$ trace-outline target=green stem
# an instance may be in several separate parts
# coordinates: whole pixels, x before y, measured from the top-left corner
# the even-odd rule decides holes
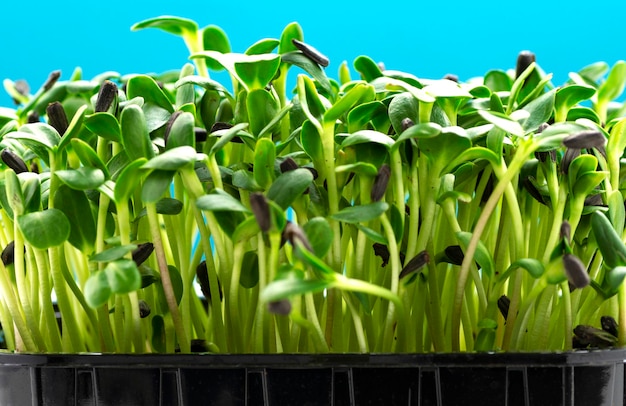
[[[173,321],[181,352],[186,353],[190,353],[190,344],[181,318],[172,283],[165,254],[163,248],[158,217],[155,203],[146,203],[146,208],[152,237],[155,250],[154,249],[161,275],[161,280],[163,287],[167,304]]]
[[[501,197],[510,184],[514,177],[519,173],[529,154],[533,152],[537,147],[532,144],[525,143],[521,145],[509,167],[499,179],[500,179],[486,203],[482,212],[476,224],[466,251],[460,270],[456,288],[454,304],[452,316],[452,351],[460,351],[460,346],[459,339],[461,312],[465,287],[469,273],[479,241],[492,213]],[[513,202],[507,200],[510,205]],[[521,232],[522,228],[517,228]]]

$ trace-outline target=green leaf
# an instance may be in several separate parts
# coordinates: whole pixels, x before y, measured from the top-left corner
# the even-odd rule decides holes
[[[240,285],[245,288],[253,288],[258,285],[259,279],[259,271],[258,256],[257,252],[253,250],[254,251],[247,251],[244,255],[242,262],[241,268]]]
[[[624,279],[626,278],[626,266],[617,266],[606,273],[604,282],[602,285],[605,289],[611,296],[615,294],[619,291],[620,286],[624,283]]]
[[[572,84],[557,89],[555,99],[555,107],[557,111],[562,111],[567,112],[573,107],[582,102],[590,99],[595,94],[596,90],[593,86]]]
[[[267,197],[272,200],[283,209],[287,209],[293,201],[302,195],[313,181],[313,176],[310,170],[299,168],[294,170],[286,172],[277,177],[270,187],[267,192]]]
[[[185,146],[190,147],[195,149],[195,142],[194,115],[188,112],[183,112],[177,116],[170,128],[166,143],[166,150],[170,150]]]
[[[98,136],[114,142],[121,142],[121,130],[120,125],[116,117],[109,113],[105,112],[99,112],[86,116],[84,123],[89,130]]]
[[[351,133],[367,128],[368,122],[372,122],[376,130],[376,123],[374,123],[378,118],[382,117],[386,120],[388,120],[387,113],[387,108],[384,103],[376,100],[374,101],[361,103],[350,110],[348,114],[348,132]]]
[[[278,106],[277,102],[271,94],[266,89],[256,89],[250,91],[246,99],[246,105],[248,113],[250,131],[255,135],[258,136],[263,129],[269,124],[278,112]]]
[[[492,70],[486,73],[483,80],[485,85],[493,92],[497,92],[510,91],[512,87],[513,82],[507,73],[501,70]]]
[[[409,92],[403,92],[394,96],[389,104],[388,113],[392,124],[396,133],[399,134],[403,133],[403,129],[402,120],[409,119],[414,123],[419,123],[419,104],[417,99]]]
[[[499,276],[499,281],[504,281],[510,277],[511,273],[515,270],[519,268],[525,269],[534,279],[538,279],[543,276],[545,269],[541,261],[533,258],[523,258],[514,262],[508,267],[506,271]]]
[[[166,336],[164,318],[160,315],[154,315],[151,322],[152,328],[152,332],[151,343],[156,352],[160,353],[164,353],[167,351],[166,342]]]
[[[378,218],[382,215],[389,209],[389,205],[385,202],[380,201],[378,202],[356,206],[351,206],[341,209],[330,217],[336,220],[351,224],[365,222]]]
[[[325,218],[321,217],[314,217],[307,222],[303,227],[308,239],[312,246],[314,254],[318,257],[323,258],[331,247],[333,239],[333,232],[331,226]]]
[[[372,143],[382,145],[388,148],[392,147],[394,143],[393,139],[387,135],[377,131],[371,130],[361,130],[351,134],[347,135],[343,140],[341,144],[343,148],[354,145],[368,143]]]
[[[301,26],[296,22],[291,22],[282,30],[278,52],[280,55],[297,50],[296,46],[293,44],[292,40],[294,39],[302,41],[303,39],[303,35]]]
[[[148,169],[170,171],[176,171],[195,162],[199,157],[195,149],[190,146],[180,146],[168,150],[154,157],[143,164],[142,169]]]
[[[71,227],[69,220],[61,210],[52,208],[42,211],[30,213],[18,217],[17,221],[20,229],[26,241],[31,245],[39,249],[46,249],[60,245],[65,242],[69,238]]]
[[[275,177],[274,174],[274,165],[276,157],[275,146],[273,141],[267,138],[262,138],[257,141],[254,153],[254,163],[253,172],[256,183],[262,188],[266,190],[270,187]]]
[[[216,189],[213,193],[201,196],[196,200],[196,205],[199,209],[207,211],[219,211],[217,212],[226,211],[248,213],[251,211],[246,207],[237,199],[233,197],[229,194],[223,191]]]
[[[120,173],[116,181],[114,190],[115,202],[119,204],[124,203],[128,200],[140,183],[142,178],[142,166],[146,163],[146,158],[140,158],[128,164]]]
[[[606,81],[601,84],[598,89],[598,102],[607,102],[616,99],[623,93],[626,82],[626,61],[621,60],[616,62],[611,69],[607,78]]]
[[[133,244],[127,244],[129,245],[117,246],[113,247],[100,252],[94,255],[90,259],[90,261],[97,262],[109,262],[124,258],[128,254],[137,249],[137,245]]]
[[[127,85],[127,97],[129,100],[139,96],[144,99],[144,106],[151,104],[156,106],[170,113],[170,114],[174,112],[173,104],[158,84],[152,77],[145,75],[137,75],[129,78]],[[123,111],[129,107],[128,105]]]
[[[543,123],[548,122],[553,113],[555,102],[556,90],[552,90],[536,98],[522,108],[529,113],[529,117],[522,121],[522,125],[523,131],[526,133],[534,131]]]
[[[21,183],[21,188],[24,201],[24,213],[39,211],[42,203],[41,182],[37,174],[30,172],[19,173],[18,178]]]
[[[212,135],[219,135],[219,139],[211,148],[209,154],[210,155],[216,154],[219,151],[229,142],[243,130],[248,127],[248,123],[240,123],[226,130],[220,130],[213,133]]]
[[[73,189],[82,190],[96,189],[106,181],[103,171],[97,168],[83,166],[76,169],[58,170],[55,173],[57,177],[61,180],[61,182]]]
[[[227,34],[219,27],[215,25],[209,25],[202,29],[203,47],[204,50],[209,50],[224,53],[231,53],[231,46]],[[212,70],[219,71],[223,69],[221,65],[213,60],[207,59],[207,67]]]
[[[99,271],[90,276],[87,280],[84,287],[84,293],[85,299],[88,305],[93,308],[97,308],[107,303],[112,293],[108,282],[108,278],[105,272]]]
[[[142,158],[151,159],[154,155],[154,151],[148,130],[144,114],[140,107],[133,105],[129,105],[122,110],[121,118],[122,140],[126,153],[131,160]]]
[[[501,113],[487,111],[485,110],[478,110],[478,114],[485,120],[506,132],[516,136],[521,137],[525,134],[523,127],[516,121],[515,121],[506,115]]]
[[[177,215],[182,211],[183,207],[183,203],[177,199],[169,198],[162,198],[156,202],[156,210],[158,214],[169,215]],[[136,215],[135,221],[147,215],[147,211],[146,208],[143,208],[140,213]]]
[[[270,38],[265,38],[256,42],[252,45],[248,47],[244,53],[248,55],[252,55],[267,54],[272,53],[279,45],[280,41],[276,39]]]
[[[332,89],[330,82],[323,69],[316,63],[299,51],[294,51],[292,52],[281,54],[281,62],[289,64],[301,68],[315,79],[326,92],[331,93]]]
[[[280,56],[276,54],[270,54],[250,55],[235,53],[223,53],[207,50],[190,55],[192,58],[203,57],[207,58],[221,65],[243,85],[246,90],[265,88],[270,81],[276,76],[280,63]]]
[[[89,106],[87,104],[83,104],[77,109],[72,118],[58,146],[58,150],[64,150],[71,140],[75,138],[79,135],[83,128],[83,124],[85,116],[85,113]]]
[[[354,61],[354,67],[356,71],[360,73],[361,78],[367,82],[370,82],[375,79],[384,76],[380,68],[377,63],[373,61],[370,57],[366,56],[358,56]]]
[[[57,131],[52,127],[44,123],[32,123],[21,126],[19,131],[11,132],[5,136],[7,137],[19,140],[28,146],[33,146],[44,149],[46,152],[43,156],[36,152],[38,156],[42,157],[47,155],[47,152],[54,150],[60,142],[61,138]]]
[[[250,216],[237,226],[232,235],[232,239],[233,243],[237,243],[248,239],[259,234],[260,230],[257,220],[254,216]]]
[[[64,213],[70,224],[70,231],[68,241],[76,248],[85,253],[93,252],[97,234],[96,224],[92,212],[89,200],[84,192],[61,184],[54,195],[54,203],[55,207]]]
[[[493,258],[486,247],[482,241],[479,241],[474,256],[474,258],[481,268],[484,273],[489,277],[493,277],[494,273],[495,266]],[[466,250],[472,237],[472,234],[468,232],[457,232],[456,234],[457,238],[462,246],[464,250]]]
[[[128,293],[140,289],[141,285],[141,275],[134,261],[129,259],[119,259],[108,264],[103,271],[106,274],[110,288],[112,293]]]
[[[591,226],[599,248],[603,256],[605,264],[611,269],[620,266],[626,266],[626,246],[622,241],[619,234],[615,230],[604,213],[596,211],[591,214]]]
[[[86,142],[80,139],[73,139],[71,142],[71,146],[81,162],[84,166],[89,168],[98,169],[104,174],[105,178],[109,178],[110,177],[108,169],[105,164],[90,145]]]
[[[146,177],[142,185],[141,196],[142,201],[148,203],[155,203],[161,199],[163,195],[170,187],[174,176],[177,172],[170,170],[163,170],[155,169]]]
[[[438,124],[434,123],[420,123],[412,126],[400,133],[400,136],[396,140],[392,147],[392,151],[396,149],[400,146],[403,141],[410,139],[418,139],[432,138],[437,136],[441,133],[442,129]]]
[[[357,105],[364,102],[369,102],[375,100],[375,90],[371,85],[361,82],[355,84],[352,88],[334,103],[324,114],[323,118],[326,123],[333,123]]]
[[[162,16],[144,20],[135,24],[130,29],[134,31],[149,28],[157,28],[169,33],[180,36],[183,36],[191,32],[196,32],[198,28],[197,24],[192,20],[184,18],[172,16]]]
[[[325,280],[304,280],[291,278],[289,279],[281,279],[273,281],[269,284],[266,287],[260,294],[260,300],[265,303],[289,298],[293,296],[309,293],[315,293],[320,292],[332,286],[332,282]]]

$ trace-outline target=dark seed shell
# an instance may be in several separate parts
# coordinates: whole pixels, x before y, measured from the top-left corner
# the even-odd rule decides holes
[[[3,250],[0,256],[3,263],[6,266],[10,265],[14,263],[14,250],[15,242],[11,241]]]
[[[266,232],[270,230],[271,225],[271,221],[270,210],[269,205],[264,195],[260,193],[254,193],[250,195],[250,201],[251,209],[256,219],[260,229],[262,232]]]
[[[510,299],[505,295],[503,295],[498,299],[497,304],[498,308],[503,317],[507,320],[508,316],[510,305]]]
[[[384,196],[390,179],[391,173],[391,169],[387,164],[383,164],[380,168],[377,174],[372,187],[370,197],[373,202],[377,202],[381,200]]]
[[[534,53],[526,50],[519,52],[516,67],[516,78],[518,78],[528,67],[532,63],[536,61],[536,57]]]
[[[602,316],[601,319],[601,325],[603,330],[611,334],[616,337],[618,336],[618,325],[616,321],[613,317],[609,316]]]
[[[583,288],[590,284],[590,278],[585,266],[579,258],[572,254],[567,253],[563,257],[563,263],[567,277],[570,283],[576,288]]]
[[[59,70],[55,70],[49,74],[49,76],[43,86],[44,91],[46,91],[50,89],[57,82],[61,75],[61,71]]]
[[[19,156],[9,149],[5,148],[0,154],[0,159],[10,168],[17,174],[25,172],[28,172],[28,168],[23,160]]]
[[[400,273],[399,279],[402,279],[408,275],[412,274],[412,273],[420,271],[423,267],[429,263],[430,259],[429,253],[425,250],[419,253],[406,264]]]
[[[299,166],[293,158],[289,157],[288,157],[280,163],[280,167],[281,173],[286,173],[284,172],[292,171],[299,168]]]
[[[292,306],[291,305],[290,301],[287,299],[282,299],[282,300],[271,302],[268,303],[268,309],[271,313],[285,316],[290,314]]]
[[[151,309],[147,302],[143,300],[140,300],[139,302],[139,306],[140,318],[145,318],[149,316],[151,312]]]
[[[586,130],[573,134],[569,135],[564,138],[562,142],[564,146],[568,148],[583,149],[603,147],[607,140],[603,133],[598,130]]]
[[[63,136],[67,130],[69,124],[67,116],[61,103],[56,101],[47,105],[46,111],[48,118],[48,124],[52,126],[59,134],[59,135]]]
[[[313,47],[303,42],[296,39],[292,39],[292,42],[296,48],[297,48],[306,56],[313,61],[319,65],[323,67],[328,67],[330,62],[329,59]]]
[[[102,83],[96,100],[95,107],[95,112],[107,112],[115,100],[118,94],[118,88],[116,84],[108,80],[107,80]]]
[[[154,250],[154,245],[148,241],[147,243],[143,243],[138,245],[136,249],[132,253],[132,258],[138,267],[139,266],[148,259]]]

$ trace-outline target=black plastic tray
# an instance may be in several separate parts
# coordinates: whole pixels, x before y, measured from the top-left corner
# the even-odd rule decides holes
[[[0,354],[0,406],[42,405],[50,406],[93,405],[131,406],[219,405],[404,405],[437,406],[450,405],[565,406],[572,405],[583,406],[622,405],[624,401],[624,362],[626,350],[606,350],[542,354],[530,353],[397,354],[257,355],[70,355]]]

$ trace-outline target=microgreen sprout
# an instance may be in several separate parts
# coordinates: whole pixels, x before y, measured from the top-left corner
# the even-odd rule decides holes
[[[328,77],[329,58],[306,42],[299,24],[291,23],[274,38],[265,38],[241,50],[232,50],[228,36],[217,26],[200,27],[191,20],[167,16],[139,22],[132,29],[157,28],[182,37],[191,55],[176,73],[120,75],[111,71],[86,80],[79,69],[67,79],[56,70],[32,96],[25,82],[5,80],[4,86],[17,105],[0,111],[0,247],[0,320],[9,350],[32,352],[218,352],[222,353],[319,352],[548,351],[626,346],[626,263],[623,153],[626,146],[626,109],[618,99],[626,82],[626,62],[619,61],[605,72],[583,67],[557,88],[532,52],[520,52],[513,70],[492,70],[467,82],[452,74],[434,81],[386,68],[363,55],[340,68],[338,82]],[[223,85],[209,76],[222,69],[231,81]]]

